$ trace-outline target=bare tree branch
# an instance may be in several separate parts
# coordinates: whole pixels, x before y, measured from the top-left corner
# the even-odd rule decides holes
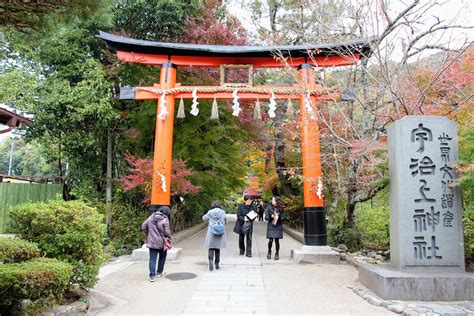
[[[380,35],[379,42],[382,42],[397,26],[397,22],[401,19],[409,12],[415,7],[419,4],[419,0],[416,0],[404,10],[394,19],[388,24],[382,34]],[[381,5],[383,6],[385,5],[382,1]]]

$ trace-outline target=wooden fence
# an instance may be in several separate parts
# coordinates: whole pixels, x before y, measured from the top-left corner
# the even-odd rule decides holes
[[[10,221],[9,212],[12,207],[25,202],[44,202],[53,199],[55,199],[58,194],[62,197],[62,184],[44,184],[22,183],[0,183],[0,233],[5,233],[9,222]]]

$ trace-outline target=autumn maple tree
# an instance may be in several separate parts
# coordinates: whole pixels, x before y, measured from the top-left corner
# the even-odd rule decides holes
[[[128,169],[128,174],[122,177],[117,180],[120,186],[126,191],[138,188],[146,195],[142,202],[145,204],[149,204],[150,202],[152,179],[153,160],[149,158],[144,159],[128,154],[124,158],[130,166]],[[198,192],[199,188],[191,183],[191,181],[187,178],[192,175],[194,172],[186,167],[186,162],[182,160],[173,160],[172,164],[171,185],[171,190],[170,194],[173,196],[180,195],[184,195]]]

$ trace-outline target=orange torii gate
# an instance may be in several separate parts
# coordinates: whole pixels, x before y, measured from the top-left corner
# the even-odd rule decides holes
[[[375,38],[364,39],[334,44],[266,47],[260,46],[233,46],[168,43],[139,40],[101,32],[98,37],[105,41],[108,48],[115,51],[119,60],[125,62],[161,66],[160,83],[149,87],[126,88],[121,90],[121,99],[150,100],[158,100],[155,139],[151,201],[150,210],[153,211],[163,205],[170,206],[170,189],[175,97],[195,100],[198,92],[200,99],[236,99],[237,93],[239,99],[249,100],[266,99],[275,100],[275,95],[284,95],[286,99],[295,99],[300,101],[302,144],[302,157],[304,188],[304,227],[305,245],[316,246],[327,246],[326,221],[322,190],[322,178],[318,123],[316,113],[317,100],[332,99],[339,94],[335,91],[326,89],[315,83],[315,67],[334,67],[352,65],[362,58],[369,55],[371,51],[370,44]],[[297,67],[299,84],[288,87],[265,86],[251,87],[251,73],[253,68],[282,68],[284,67]],[[221,86],[197,86],[185,87],[176,82],[177,66],[210,67],[221,67]],[[243,67],[249,69],[249,83],[233,85],[225,83],[223,79],[226,68]],[[235,110],[238,116],[238,106]]]

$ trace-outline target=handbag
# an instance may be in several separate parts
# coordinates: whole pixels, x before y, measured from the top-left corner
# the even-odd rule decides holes
[[[242,226],[241,229],[241,233],[245,235],[249,234],[251,230],[252,226],[252,222],[248,221],[245,221]]]
[[[165,238],[164,241],[163,249],[166,251],[171,249],[173,246],[172,242],[170,238]]]
[[[157,228],[157,229],[159,233],[163,240],[163,250],[168,251],[166,250],[170,250],[173,246],[171,238],[165,237],[158,227]]]

